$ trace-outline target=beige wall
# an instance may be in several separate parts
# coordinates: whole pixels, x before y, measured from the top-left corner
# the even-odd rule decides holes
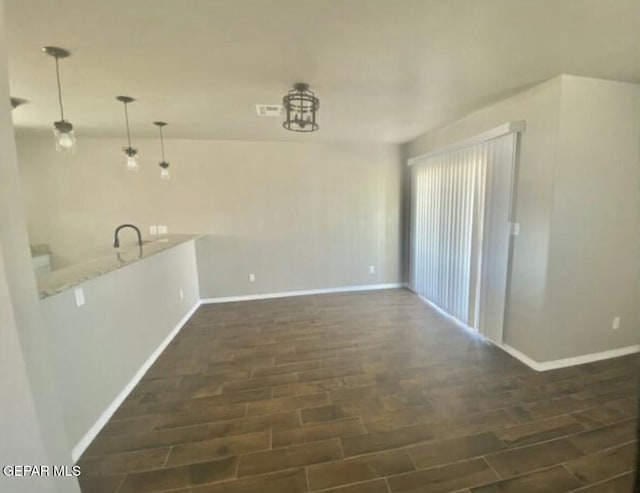
[[[52,337],[43,323],[30,258],[20,181],[18,175],[15,143],[11,119],[5,43],[1,27],[4,22],[2,1],[0,0],[0,392],[2,403],[0,411],[0,464],[42,464],[71,465],[71,459],[64,434],[56,386],[52,376],[49,348]],[[76,479],[9,478],[0,473],[0,491],[8,493],[28,491],[37,492],[79,492]]]
[[[551,336],[542,341],[541,351],[549,360],[640,344],[640,86],[615,82],[578,77],[564,76],[562,82],[556,171],[554,177],[553,213],[551,219],[549,253],[545,302],[545,325]],[[611,330],[614,316],[622,317],[619,330]]]
[[[425,135],[407,144],[402,150],[407,158],[433,151],[510,121],[525,120],[527,128],[522,138],[518,173],[516,219],[521,225],[520,235],[514,238],[512,265],[504,341],[539,363],[618,348],[640,343],[640,330],[637,312],[640,254],[638,246],[640,215],[638,204],[640,154],[638,149],[640,117],[638,109],[638,86],[576,77],[560,76],[545,82],[518,95],[478,111],[442,129]],[[610,330],[613,315],[622,315],[623,327],[617,331]],[[601,295],[602,282],[610,292]]]
[[[134,141],[140,150],[142,169],[136,174],[128,174],[124,167],[121,139],[85,139],[79,133],[77,155],[68,156],[56,155],[50,138],[18,138],[19,166],[25,185],[29,232],[32,243],[50,243],[55,265],[59,267],[103,253],[111,248],[113,230],[119,223],[130,222],[139,225],[147,237],[149,225],[167,224],[171,233],[196,232],[215,234],[210,246],[211,259],[205,265],[213,284],[205,285],[204,297],[366,284],[398,282],[400,278],[399,246],[401,170],[398,147],[372,144],[351,145],[283,142],[200,141],[170,140],[166,142],[167,157],[172,164],[172,181],[159,181],[158,154],[160,145],[156,140]],[[256,273],[256,284],[248,284],[248,273]],[[376,265],[376,275],[369,275],[369,265]],[[131,232],[124,232],[125,237],[132,238]]]

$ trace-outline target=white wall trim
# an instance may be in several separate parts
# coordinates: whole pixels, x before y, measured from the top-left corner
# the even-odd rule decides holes
[[[527,366],[534,370],[539,372],[542,371],[541,364],[534,360],[512,347],[505,343],[496,346],[523,363]]]
[[[640,352],[640,344],[610,350],[557,360],[542,362],[537,362],[523,353],[505,343],[501,344],[497,344],[492,341],[479,332],[465,324],[445,311],[428,299],[420,295],[409,285],[405,284],[404,286],[411,291],[421,300],[434,310],[460,328],[464,330],[471,336],[490,344],[495,345],[537,372],[541,372],[589,363],[623,356]]]
[[[599,361],[623,356],[640,352],[640,345],[634,345],[601,352],[588,354],[575,357],[543,362],[537,362],[516,349],[506,344],[496,345],[523,363],[536,371],[540,372],[584,364]]]
[[[201,303],[199,300],[185,315],[177,324],[139,369],[128,383],[117,396],[74,447],[71,452],[72,459],[74,463],[77,461],[126,398],[139,382],[150,367],[174,338],[199,307]]]
[[[364,291],[399,288],[405,287],[403,283],[390,283],[384,284],[362,285],[320,289],[239,296],[203,299],[198,301],[182,318],[133,376],[127,384],[73,448],[71,452],[72,459],[75,463],[80,457],[142,378],[147,371],[175,337],[186,323],[200,306],[202,304],[276,298],[317,294]]]
[[[202,299],[195,303],[193,307],[187,312],[138,370],[128,383],[73,448],[71,452],[72,459],[75,463],[139,382],[147,371],[202,304],[207,304],[301,296],[321,294],[367,291],[401,288],[406,288],[415,293],[407,283],[389,283],[381,284],[362,285],[270,293]],[[526,365],[538,372],[578,365],[622,356],[640,352],[640,344],[607,351],[541,363],[534,360],[507,344],[497,346]],[[445,312],[430,301],[416,294],[419,298],[436,311],[473,336],[489,341],[480,334]]]
[[[234,296],[211,298],[206,298],[201,300],[201,304],[206,304],[221,303],[243,301],[268,299],[299,296],[303,296],[319,294],[338,293],[388,289],[401,288],[405,286],[403,283],[389,283],[385,284],[360,285],[339,287],[292,291],[258,294],[254,294]]]
[[[512,121],[499,126],[466,139],[454,143],[439,149],[434,150],[425,154],[411,158],[407,162],[408,166],[418,165],[422,164],[428,159],[437,155],[458,150],[476,144],[497,138],[507,134],[517,132],[521,133],[525,131],[526,127],[525,121]]]

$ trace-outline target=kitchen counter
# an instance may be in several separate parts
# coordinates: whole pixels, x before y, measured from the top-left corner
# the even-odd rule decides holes
[[[40,299],[44,299],[98,277],[181,244],[197,238],[201,235],[189,234],[182,235],[167,235],[149,242],[144,242],[141,247],[129,247],[125,249],[113,249],[113,253],[85,262],[69,266],[52,272],[48,274],[37,277],[38,290]]]

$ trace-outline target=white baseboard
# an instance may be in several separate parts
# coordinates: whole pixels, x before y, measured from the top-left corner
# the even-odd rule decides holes
[[[76,462],[126,398],[139,382],[147,371],[195,312],[201,304],[219,303],[300,296],[319,294],[351,292],[401,288],[412,289],[405,283],[362,285],[272,293],[201,299],[190,309],[149,357],[123,389],[73,448],[71,452],[72,460]],[[640,344],[592,354],[541,363],[534,360],[507,344],[497,346],[536,371],[544,371],[583,364],[640,352]],[[445,312],[425,298],[419,297],[436,310],[477,337],[483,337]]]
[[[74,463],[77,461],[126,398],[139,382],[150,367],[179,332],[185,324],[191,317],[200,305],[199,300],[178,323],[139,369],[128,383],[85,434],[73,448],[71,452],[72,459]]]
[[[634,345],[596,353],[556,360],[543,362],[537,362],[516,349],[506,344],[497,345],[506,352],[534,370],[539,372],[574,366],[623,356],[640,352],[640,345]]]
[[[351,292],[401,288],[405,286],[403,283],[390,283],[386,284],[380,284],[364,285],[348,286],[333,288],[326,288],[306,290],[280,292],[272,293],[244,295],[201,299],[201,304],[206,304],[221,303],[243,301],[267,299],[323,294],[334,293]]]
[[[178,323],[139,369],[110,405],[105,410],[73,448],[71,452],[72,459],[75,463],[109,420],[126,398],[139,382],[150,367],[179,332],[201,304],[276,298],[317,294],[363,291],[398,288],[404,287],[402,283],[365,285],[297,291],[217,298],[211,298],[198,301]]]

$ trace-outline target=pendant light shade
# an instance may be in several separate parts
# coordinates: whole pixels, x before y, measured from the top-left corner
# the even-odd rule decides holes
[[[126,96],[117,96],[116,99],[123,103],[124,107],[126,127],[127,132],[128,146],[123,148],[124,153],[127,156],[126,161],[126,166],[127,170],[132,171],[136,171],[139,169],[138,158],[138,153],[137,149],[132,147],[131,143],[130,130],[127,105],[136,99]]]
[[[128,171],[138,171],[139,169],[138,159],[137,154],[137,150],[129,147],[124,150],[127,155],[126,162],[126,167]]]
[[[163,138],[163,128],[168,124],[165,122],[157,121],[152,123],[157,126],[159,130],[160,140],[161,145],[162,161],[158,163],[161,169],[160,176],[161,180],[169,181],[170,177],[169,166],[169,162],[166,161],[165,154]]]
[[[69,121],[65,120],[60,79],[59,66],[59,59],[69,57],[70,52],[62,48],[49,46],[45,46],[41,50],[55,59],[56,75],[58,94],[58,98],[60,110],[60,120],[54,122],[53,131],[57,151],[71,153],[75,151],[76,147],[76,140],[73,126]]]
[[[164,162],[163,161],[160,165],[162,169],[161,170],[160,176],[161,180],[167,181],[170,180],[170,173],[168,169],[168,164],[170,163]]]
[[[283,127],[288,130],[298,132],[312,132],[318,130],[319,126],[316,120],[316,114],[319,108],[319,100],[309,88],[308,84],[304,83],[296,83],[293,87],[283,99],[283,104],[286,114],[286,119],[283,123]]]

